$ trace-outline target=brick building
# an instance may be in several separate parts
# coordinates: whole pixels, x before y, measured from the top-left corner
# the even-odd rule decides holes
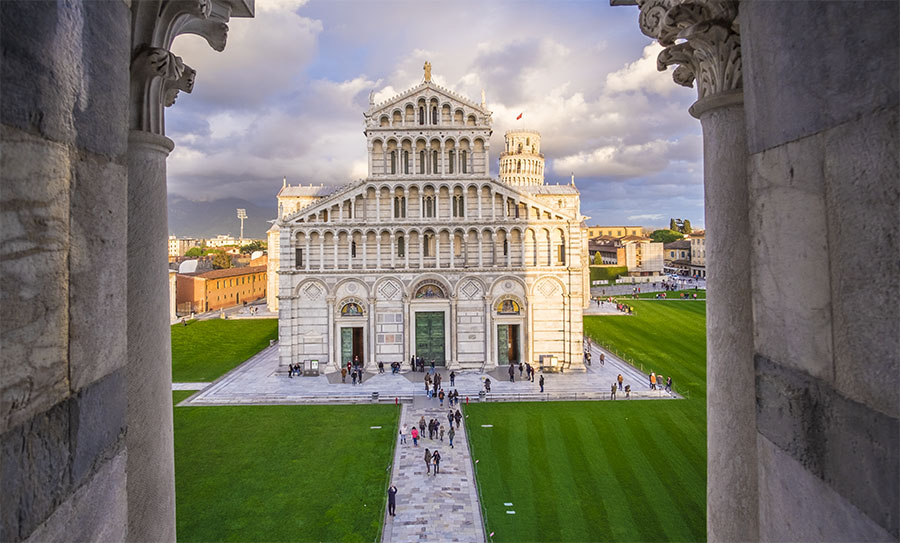
[[[177,309],[180,314],[197,313],[230,307],[257,300],[266,297],[266,265],[261,265],[208,271],[189,274],[177,274]]]

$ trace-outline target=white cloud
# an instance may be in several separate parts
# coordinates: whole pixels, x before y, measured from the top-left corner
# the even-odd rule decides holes
[[[606,78],[606,87],[610,92],[649,91],[668,97],[677,87],[671,79],[671,72],[660,72],[657,68],[657,57],[663,49],[656,41],[644,48],[642,57],[619,70],[608,74]]]
[[[656,213],[657,214],[647,214],[631,215],[626,218],[630,221],[638,221],[643,220],[654,221],[663,219],[664,215]]]

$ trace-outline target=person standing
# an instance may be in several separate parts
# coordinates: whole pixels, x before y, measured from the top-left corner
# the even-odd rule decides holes
[[[618,388],[621,391],[623,387],[623,378],[622,374],[618,374],[617,378]]]
[[[666,381],[666,385],[665,389],[667,392],[671,392],[672,388],[672,378],[673,377],[669,376]]]
[[[610,397],[611,401],[616,399],[616,395],[617,387],[616,383],[614,382],[611,387],[611,393]]]
[[[452,409],[451,409],[448,414],[448,422],[451,427],[452,427],[454,420],[454,413]]]
[[[396,495],[398,490],[396,486],[391,485],[388,490],[388,512],[389,516],[395,516],[396,502]]]
[[[420,435],[424,438],[424,434],[426,426],[426,424],[424,416],[423,415],[420,419],[419,424],[419,431]]]
[[[347,369],[342,367],[341,369],[341,373],[342,383],[345,383],[345,381],[347,374]]]
[[[456,434],[456,433],[453,426],[451,422],[448,434],[449,442],[451,448],[454,448],[453,441]]]
[[[451,387],[455,386],[455,378],[456,376],[455,371],[451,371],[449,376],[450,378],[450,385]]]
[[[428,448],[426,448],[425,451],[424,458],[426,466],[427,473],[425,474],[430,474],[431,472],[432,454]]]
[[[444,397],[445,399],[445,393],[443,389],[441,388],[438,394],[439,402],[440,402],[440,406],[443,407]]]
[[[406,439],[406,435],[408,431],[408,426],[407,424],[403,424],[401,428],[400,435],[400,442],[401,444],[405,444],[407,443]]]
[[[656,380],[655,373],[651,372],[650,377],[650,388],[651,390],[655,390],[656,386]]]
[[[509,365],[508,372],[510,382],[514,382],[514,377],[515,373],[514,366],[511,362]]]
[[[443,439],[445,431],[443,426],[441,423],[439,430],[439,437],[441,442],[443,442]]]
[[[543,374],[542,373],[539,379],[540,391],[542,394],[544,391],[544,387],[545,379]]]
[[[414,426],[411,431],[411,436],[413,440],[414,446],[414,447],[418,447],[418,443],[419,433],[418,429]]]
[[[455,417],[456,425],[457,429],[459,429],[462,418],[462,414],[458,408],[455,413]]]
[[[433,454],[432,458],[434,466],[434,475],[436,476],[439,472],[439,466],[441,458],[440,452],[436,450]]]

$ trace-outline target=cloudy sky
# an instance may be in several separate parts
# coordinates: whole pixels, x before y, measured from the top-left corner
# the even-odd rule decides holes
[[[177,144],[169,160],[169,192],[197,201],[237,196],[273,208],[283,175],[292,183],[342,184],[367,175],[362,112],[368,108],[368,92],[375,90],[377,102],[422,82],[424,60],[432,62],[434,81],[479,102],[482,88],[493,113],[492,175],[497,176],[497,158],[505,130],[518,127],[540,130],[546,162],[546,183],[568,182],[573,172],[582,195],[582,212],[590,217],[589,224],[667,225],[669,217],[688,217],[695,226],[703,226],[702,149],[699,123],[686,113],[697,92],[673,84],[670,73],[657,72],[655,60],[659,48],[637,30],[637,7],[609,7],[607,1],[528,1],[428,2],[257,0],[256,19],[232,19],[226,50],[217,54],[198,36],[179,36],[172,50],[198,71],[193,94],[180,94],[175,105],[166,111],[167,133]]]

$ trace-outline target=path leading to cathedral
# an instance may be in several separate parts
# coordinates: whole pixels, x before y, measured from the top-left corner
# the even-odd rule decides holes
[[[415,448],[408,435],[406,444],[397,444],[391,481],[397,488],[396,516],[386,515],[381,541],[405,543],[424,541],[450,541],[479,542],[485,540],[480,507],[472,469],[464,420],[454,437],[454,447],[450,448],[448,435],[444,434],[444,440],[428,438],[426,429],[424,438],[419,440],[419,446]],[[448,407],[440,407],[437,402],[429,401],[422,396],[417,396],[412,404],[403,404],[401,415],[401,428],[405,424],[411,429],[424,415],[426,422],[435,418],[448,430]],[[424,457],[426,447],[431,451],[439,450],[441,455],[440,473],[427,475]]]

